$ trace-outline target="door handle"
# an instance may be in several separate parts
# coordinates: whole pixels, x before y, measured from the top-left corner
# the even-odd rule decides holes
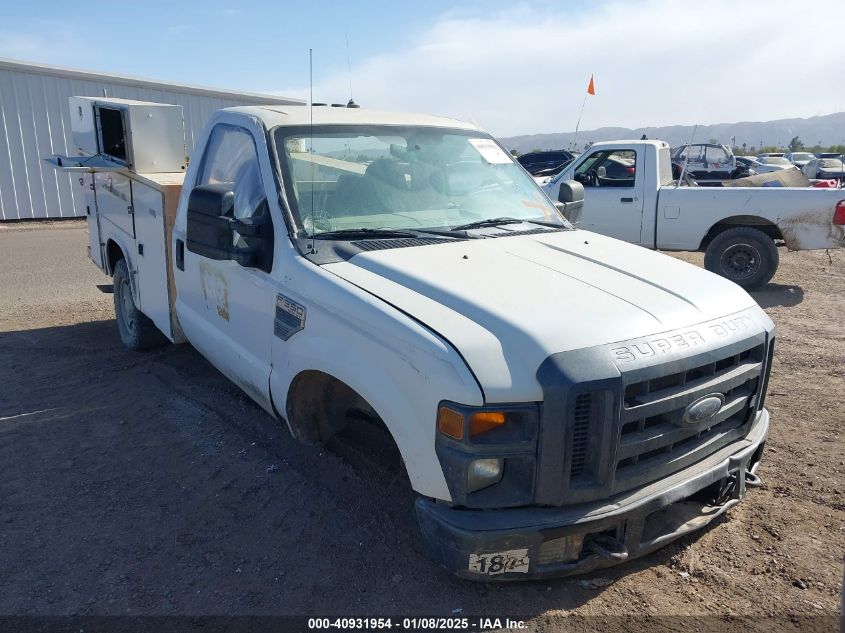
[[[176,239],[176,266],[180,271],[184,271],[184,242],[180,239]]]
[[[632,203],[634,202],[634,198],[630,197],[623,197],[619,200],[623,203]]]

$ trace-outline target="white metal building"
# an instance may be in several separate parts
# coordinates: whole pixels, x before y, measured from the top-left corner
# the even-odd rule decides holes
[[[77,187],[71,186],[71,176],[49,167],[42,159],[55,154],[67,155],[72,148],[68,100],[69,96],[115,97],[182,105],[184,114],[187,149],[190,156],[194,141],[212,112],[223,107],[263,104],[302,104],[301,100],[258,94],[214,89],[0,59],[0,220],[84,216],[84,204]]]

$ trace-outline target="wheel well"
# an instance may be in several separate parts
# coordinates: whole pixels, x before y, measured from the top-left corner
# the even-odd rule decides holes
[[[115,266],[118,261],[124,257],[121,247],[113,240],[108,240],[106,247],[106,251],[107,269],[109,273],[113,275]]]
[[[699,248],[700,251],[705,251],[714,238],[720,233],[728,229],[741,226],[758,229],[763,232],[773,240],[783,239],[780,229],[772,222],[758,216],[739,215],[726,218],[721,220],[712,226],[704,237]]]
[[[293,434],[299,440],[310,443],[325,443],[345,426],[351,414],[357,414],[376,419],[382,424],[381,419],[372,407],[353,389],[333,376],[317,370],[307,370],[300,373],[294,378],[288,391],[286,406],[287,419]]]

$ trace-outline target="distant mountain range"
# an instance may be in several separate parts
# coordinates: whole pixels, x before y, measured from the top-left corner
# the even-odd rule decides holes
[[[742,147],[745,143],[747,151],[764,146],[786,146],[794,136],[798,136],[806,147],[818,144],[824,147],[845,143],[845,111],[828,115],[809,118],[783,119],[765,122],[749,122],[727,123],[699,126],[695,134],[695,142],[708,142],[711,138],[730,146],[732,135],[736,140],[736,145]],[[581,149],[588,142],[630,139],[640,139],[644,134],[650,139],[666,140],[673,147],[690,141],[694,127],[690,125],[671,126],[634,128],[608,127],[579,132],[577,142]],[[568,149],[575,141],[575,132],[554,133],[513,136],[499,139],[506,148],[523,153],[538,149]]]

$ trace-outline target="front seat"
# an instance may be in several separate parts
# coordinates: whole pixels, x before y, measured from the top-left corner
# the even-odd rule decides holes
[[[372,185],[374,193],[382,207],[381,211],[385,210],[395,212],[407,210],[409,186],[405,171],[397,161],[382,158],[374,161],[367,167],[364,177]]]
[[[337,179],[334,193],[327,199],[327,211],[334,217],[353,217],[383,212],[383,206],[375,194],[373,184],[364,176],[353,174],[342,174]]]

